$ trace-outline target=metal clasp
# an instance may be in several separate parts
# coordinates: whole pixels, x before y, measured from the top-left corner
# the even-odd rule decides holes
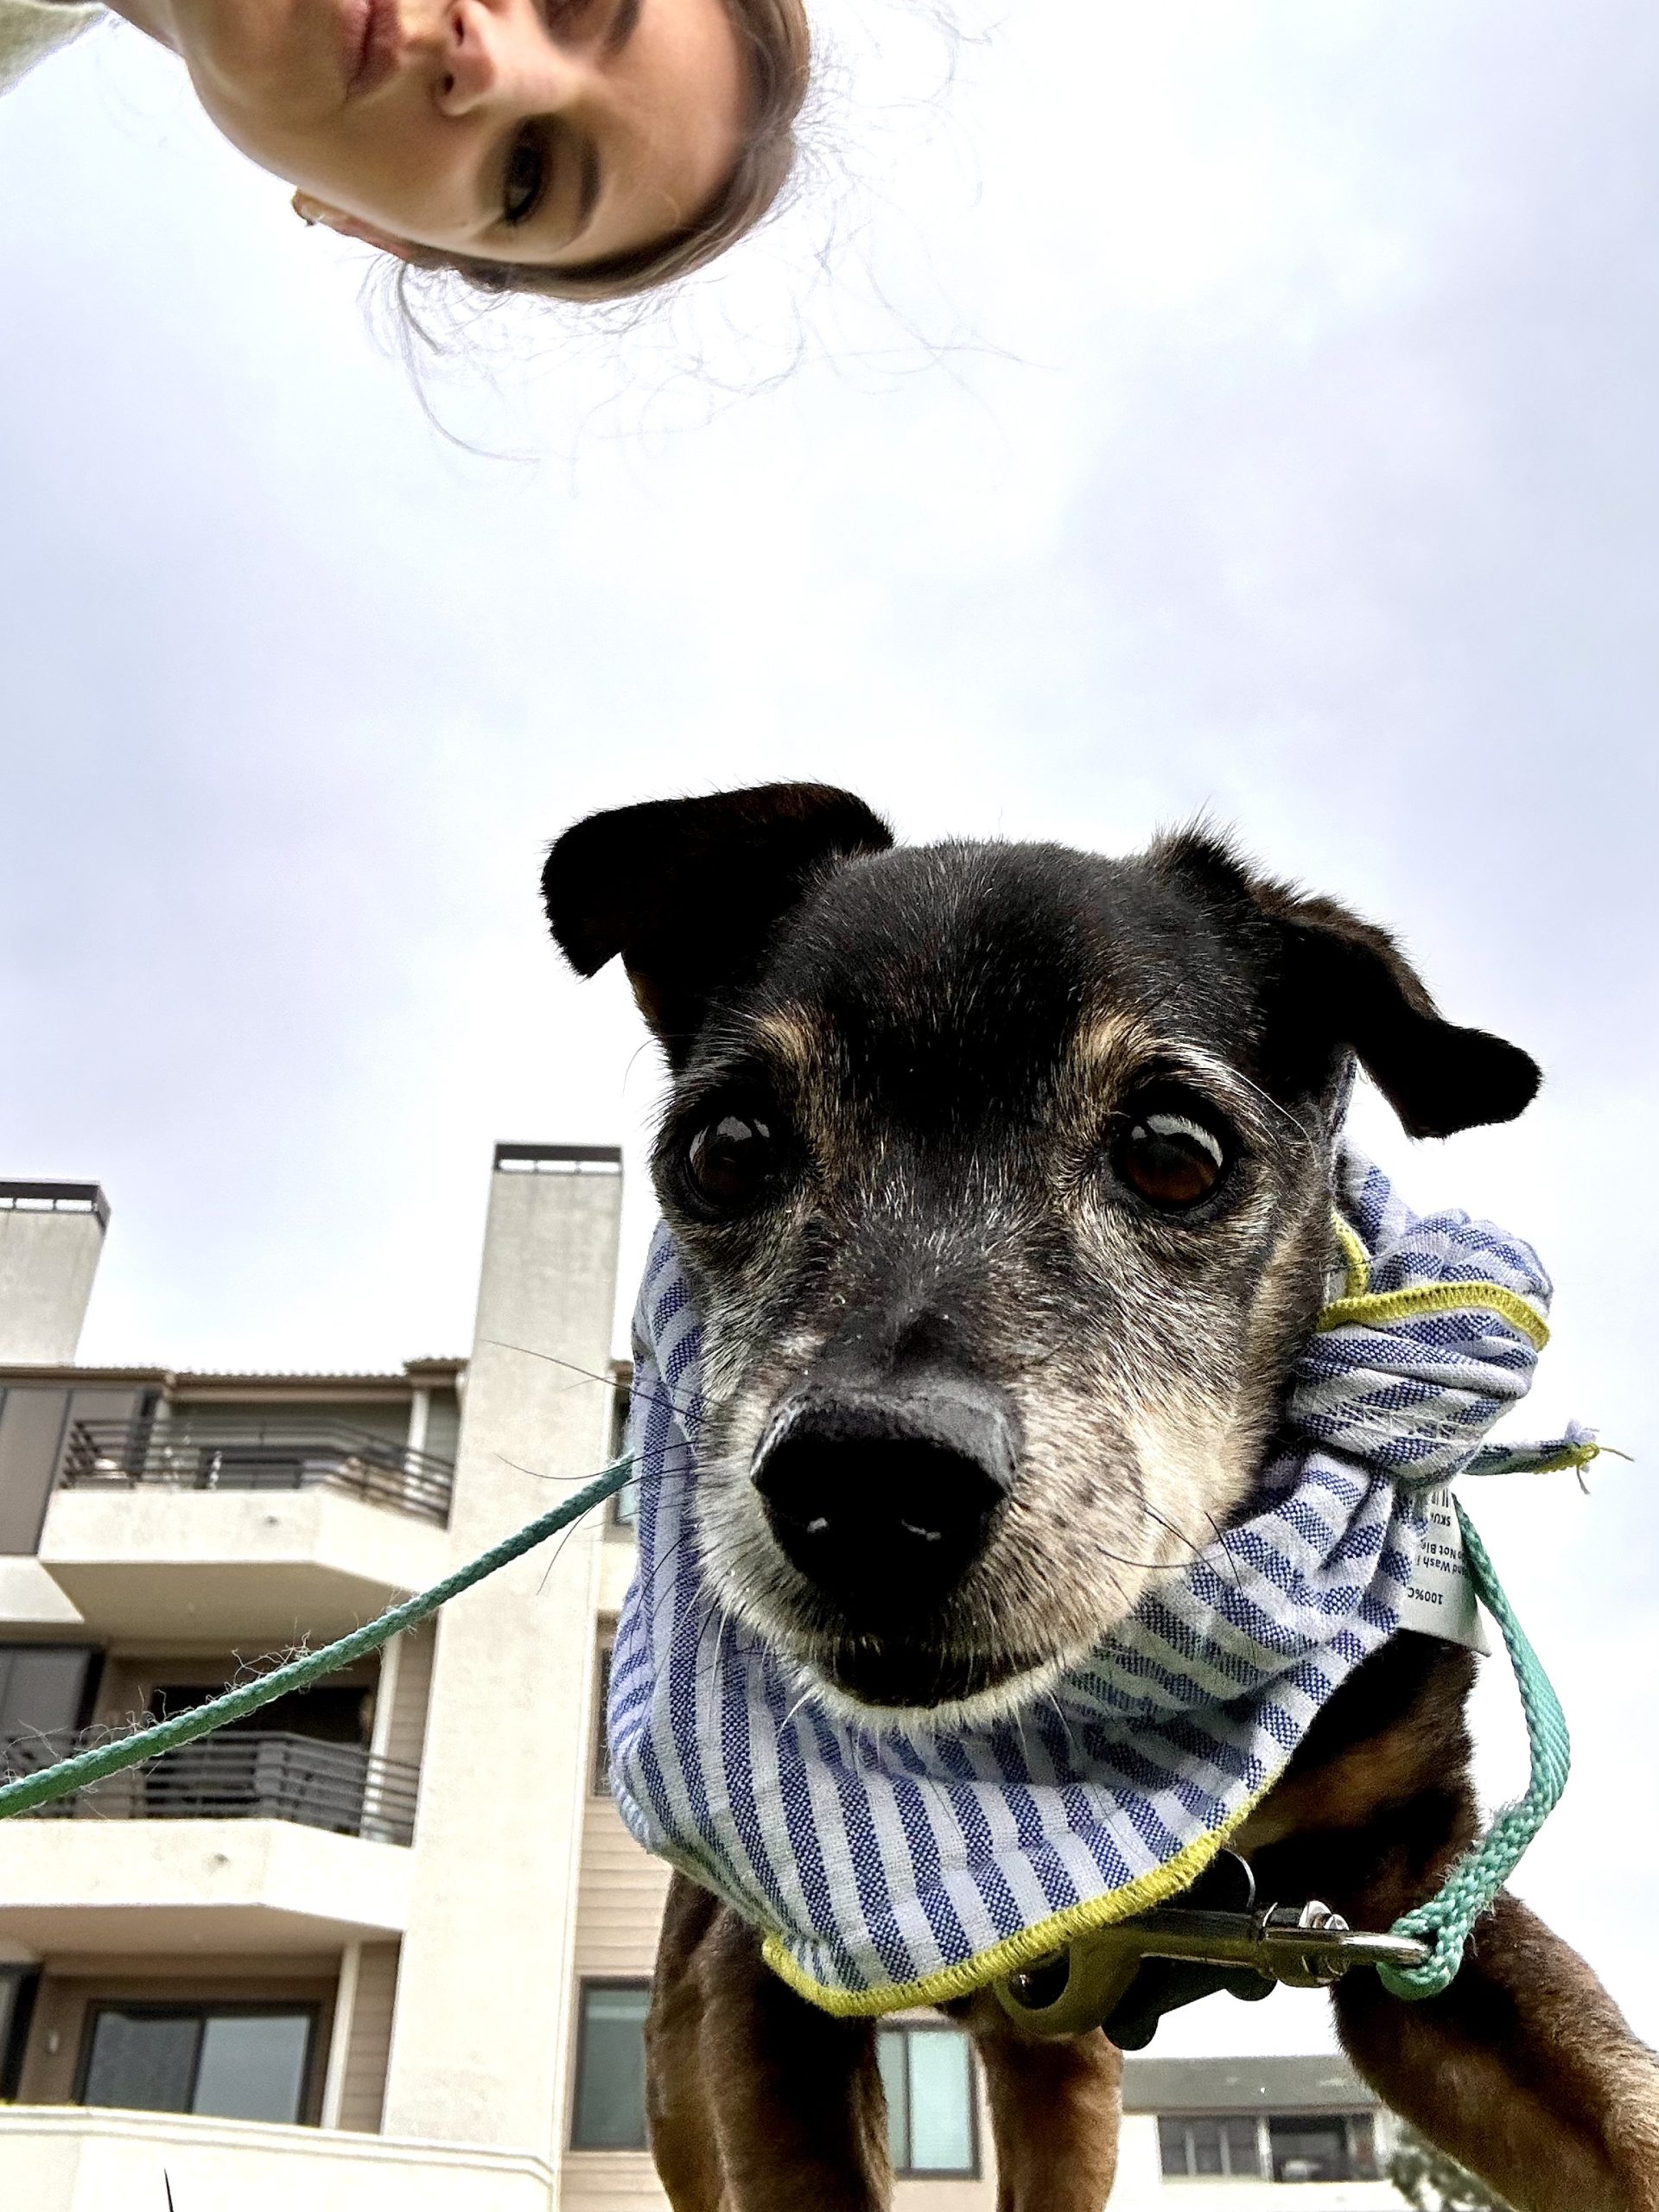
[[[1413,1939],[1355,1929],[1322,1902],[1256,1907],[1253,1872],[1238,1855],[1223,1852],[1186,1896],[1192,1902],[1159,1908],[1096,1930],[994,1986],[1003,2009],[1023,2031],[1044,2037],[1077,2035],[1101,2025],[1122,2048],[1140,2048],[1149,2041],[1161,2012],[1223,1988],[1247,1999],[1266,1996],[1274,1986],[1325,1987],[1360,1965],[1417,1966],[1428,1956],[1428,1946]],[[1133,1989],[1148,1961],[1178,1962],[1151,1986]]]

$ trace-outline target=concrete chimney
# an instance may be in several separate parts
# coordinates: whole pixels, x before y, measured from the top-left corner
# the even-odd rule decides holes
[[[68,1365],[73,1363],[109,1217],[108,1202],[97,1184],[0,1181],[0,1365]]]

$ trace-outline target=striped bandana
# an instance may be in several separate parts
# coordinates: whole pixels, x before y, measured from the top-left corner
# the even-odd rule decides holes
[[[607,1715],[613,1793],[632,1834],[762,1929],[768,1963],[802,1995],[836,2014],[871,2014],[965,1994],[1095,1927],[1149,1908],[1187,1886],[1278,1777],[1318,1712],[1352,1669],[1404,1624],[1476,1640],[1444,1487],[1454,1476],[1563,1465],[1588,1432],[1513,1450],[1481,1443],[1487,1429],[1526,1393],[1546,1332],[1550,1282],[1528,1245],[1459,1211],[1414,1217],[1379,1171],[1348,1150],[1338,1161],[1338,1224],[1348,1281],[1304,1351],[1249,1519],[1150,1585],[1132,1614],[1039,1700],[995,1725],[936,1729],[849,1721],[826,1707],[799,1669],[724,1614],[706,1580],[691,1514],[702,1412],[698,1324],[667,1228],[656,1232],[637,1309],[630,1442],[639,1473],[639,1569],[618,1626]]]

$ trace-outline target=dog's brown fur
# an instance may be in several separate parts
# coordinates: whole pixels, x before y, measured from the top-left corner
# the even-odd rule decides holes
[[[1659,2212],[1659,2069],[1587,1967],[1517,1900],[1505,1894],[1478,1929],[1461,1971],[1445,1996],[1410,2005],[1392,2000],[1369,1971],[1351,1973],[1335,1991],[1338,2026],[1349,2056],[1384,2101],[1500,2190],[1517,2212]],[[761,1962],[757,1936],[728,1908],[677,1876],[664,1923],[650,2029],[652,2146],[675,2212],[878,2212],[890,2201],[872,2023],[833,2020],[791,1993]],[[1405,1633],[1361,1669],[1329,1703],[1281,1782],[1236,1837],[1268,1898],[1321,1897],[1357,1926],[1383,1928],[1432,1893],[1477,1827],[1463,1711],[1475,1663],[1465,1651]],[[1061,2043],[1022,2038],[988,1995],[950,2008],[972,2036],[984,2069],[995,2144],[999,2212],[1101,2212],[1115,2175],[1122,2059],[1101,2032]]]
[[[996,1700],[1094,1644],[1200,1529],[1243,1510],[1285,1376],[1317,1308],[1329,1259],[1328,1173],[1349,1054],[1357,1054],[1412,1133],[1440,1135],[1522,1111],[1537,1071],[1513,1046],[1446,1023],[1390,938],[1338,906],[1265,882],[1213,840],[1179,837],[1127,864],[1046,849],[964,848],[886,857],[887,828],[849,794],[797,785],[632,810],[582,823],[553,852],[544,884],[556,935],[583,973],[620,952],[677,1077],[658,1154],[658,1186],[703,1306],[706,1421],[698,1509],[705,1567],[733,1607],[835,1695],[882,1707]],[[1438,1999],[1402,2003],[1361,1968],[1334,1993],[1343,2044],[1382,2098],[1526,2212],[1659,2212],[1659,2069],[1586,1965],[1508,1895],[1480,1923],[1453,1984]],[[665,1922],[648,2036],[652,2146],[676,2212],[879,2212],[892,2193],[873,2023],[832,2019],[770,1974],[753,1931],[715,1899],[677,1877]],[[1475,1662],[1459,1648],[1403,1632],[1358,1669],[1328,1701],[1276,1787],[1235,1836],[1268,1903],[1322,1898],[1357,1926],[1381,1929],[1431,1896],[1477,1830],[1464,1712]],[[951,1587],[868,1618],[873,1573],[861,1548],[840,1580],[785,1555],[760,1477],[779,1407],[853,1378],[866,1408],[920,1373],[999,1392],[1019,1437],[1019,1472]],[[974,2038],[987,2077],[1002,2212],[1101,2212],[1115,2170],[1122,2059],[1100,2031],[1066,2043],[1026,2041],[987,1992],[950,2009]],[[1138,1208],[1102,1162],[1152,1070],[1212,1104],[1240,1147],[1232,1198],[1182,1219]],[[701,1132],[752,1114],[777,1163],[752,1203],[702,1202],[685,1179]]]

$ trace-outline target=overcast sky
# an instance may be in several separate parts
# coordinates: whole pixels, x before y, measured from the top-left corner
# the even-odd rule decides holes
[[[1370,1109],[1365,1130],[1419,1203],[1464,1202],[1530,1236],[1557,1275],[1559,1325],[1528,1418],[1594,1420],[1637,1463],[1484,1491],[1471,1501],[1575,1723],[1578,1775],[1517,1885],[1596,1962],[1648,2035],[1659,2035],[1653,1364],[1656,669],[1659,21],[1636,0],[1187,0],[960,8],[957,36],[902,6],[834,0],[835,65],[801,207],[664,318],[598,337],[515,310],[417,391],[357,296],[363,254],[294,222],[282,191],[212,137],[169,59],[114,28],[47,67],[0,108],[0,632],[3,632],[1,1174],[101,1179],[115,1211],[83,1357],[265,1367],[378,1364],[467,1347],[492,1141],[620,1138],[629,1148],[628,1264],[649,1226],[640,1150],[657,1085],[619,977],[580,988],[560,974],[535,905],[544,842],[580,813],[643,796],[803,773],[843,781],[891,814],[902,836],[1036,835],[1114,851],[1207,808],[1264,860],[1400,927],[1449,1011],[1522,1041],[1548,1068],[1543,1100],[1516,1128],[1413,1150]],[[1318,2003],[1283,1994],[1265,2008],[1210,2002],[1168,2026],[1160,2050],[1309,2045]],[[1523,1755],[1502,1688],[1482,1693],[1491,1787],[1518,1784]]]

